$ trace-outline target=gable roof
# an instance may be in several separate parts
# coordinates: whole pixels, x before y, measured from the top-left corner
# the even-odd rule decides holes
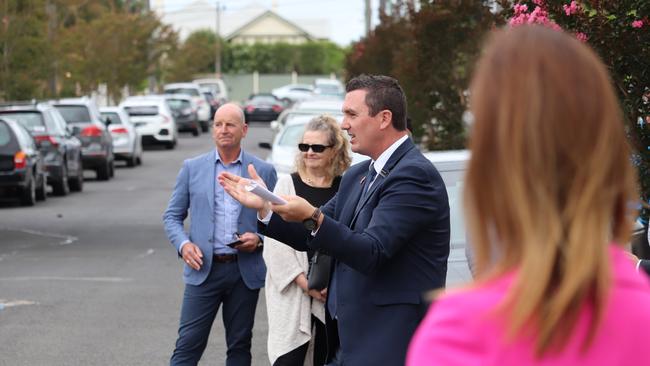
[[[225,36],[225,40],[229,41],[238,36],[242,34],[246,29],[250,28],[255,24],[266,18],[272,18],[281,22],[296,30],[296,33],[303,36],[308,39],[312,40],[317,38],[309,32],[303,28],[292,22],[280,16],[271,10],[267,10],[261,14],[241,26],[233,31],[229,34]]]

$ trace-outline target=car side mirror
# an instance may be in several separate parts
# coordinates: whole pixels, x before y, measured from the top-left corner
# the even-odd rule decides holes
[[[112,122],[111,122],[110,118],[106,117],[104,121],[105,126],[109,126]]]
[[[267,142],[261,142],[257,144],[260,148],[265,149],[271,150],[272,148],[271,144]]]

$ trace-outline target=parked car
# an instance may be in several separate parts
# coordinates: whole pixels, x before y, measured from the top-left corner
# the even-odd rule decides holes
[[[321,96],[327,96],[336,98],[343,99],[345,93],[345,89],[342,83],[335,79],[331,79],[319,78],[314,81],[314,93]]]
[[[175,83],[171,84],[164,85],[164,94],[185,94],[191,96],[193,101],[193,108],[195,108],[203,131],[207,132],[209,128],[211,119],[210,110],[210,106],[200,90],[199,84],[193,83]]]
[[[271,94],[266,93],[252,94],[244,103],[244,110],[246,121],[274,121],[284,109],[283,102]]]
[[[174,94],[169,94],[166,98],[168,104],[171,110],[179,132],[191,132],[196,138],[200,135],[202,128],[198,120],[197,113],[192,107],[192,99],[190,95]]]
[[[52,186],[54,195],[65,196],[71,191],[82,191],[84,179],[83,174],[82,142],[72,134],[73,128],[66,122],[57,109],[48,103],[16,103],[0,106],[0,118],[12,119],[27,129],[33,137],[39,150],[43,157],[43,161],[48,174],[47,183]]]
[[[214,115],[221,104],[212,90],[207,88],[201,87],[201,91],[203,95],[208,102],[210,106],[210,114],[212,120],[214,116]]]
[[[47,173],[43,161],[41,152],[37,148],[35,141],[28,131],[19,123],[6,118],[0,118],[0,194],[4,196],[17,197],[23,206],[33,206],[37,200],[46,200]]]
[[[270,92],[279,99],[285,101],[285,105],[290,105],[294,103],[312,98],[314,94],[314,90],[313,86],[306,84],[289,84],[275,89]]]
[[[167,103],[167,96],[161,95],[151,95],[147,96],[136,96],[126,98],[120,105],[127,113],[131,122],[142,137],[142,144],[164,144],[167,149],[173,149],[177,143],[178,134],[176,124],[172,112]]]
[[[294,169],[295,156],[298,152],[298,145],[303,134],[305,127],[315,115],[302,115],[297,116],[285,125],[280,132],[276,135],[272,144],[265,142],[259,143],[259,147],[272,150],[266,160],[274,166],[278,174],[290,174]],[[352,159],[352,165],[368,159],[369,157],[350,151]],[[340,123],[343,117],[341,116],[335,117]]]
[[[101,115],[108,125],[109,130],[113,138],[113,146],[115,159],[125,161],[128,167],[133,167],[142,163],[142,157],[143,153],[142,144],[142,139],[139,133],[131,122],[127,113],[122,108],[113,106],[111,107],[104,107],[100,108]]]
[[[221,106],[229,100],[228,93],[228,89],[225,83],[222,79],[214,78],[204,78],[202,79],[197,79],[193,80],[193,83],[197,84],[201,87],[210,89],[214,93],[215,97]]]
[[[308,115],[314,116],[315,115],[327,114],[332,116],[338,118],[343,116],[342,110],[343,102],[342,100],[325,99],[312,99],[295,103],[290,109],[286,109],[280,114],[276,120],[271,122],[271,129],[277,132],[287,123],[287,121],[297,116]]]
[[[102,121],[100,113],[94,101],[86,97],[79,98],[61,99],[52,103],[61,114],[68,124],[72,125],[74,133],[80,140],[82,144],[82,151],[83,165],[84,169],[95,170],[98,180],[108,180],[114,176],[114,164],[113,143],[111,134],[108,129]]]

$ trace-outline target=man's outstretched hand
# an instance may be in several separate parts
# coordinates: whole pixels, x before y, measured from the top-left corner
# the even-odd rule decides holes
[[[266,188],[264,181],[260,178],[252,164],[249,164],[247,168],[251,179],[244,178],[227,172],[223,172],[219,174],[218,179],[219,182],[226,192],[232,196],[236,200],[246,207],[256,209],[261,217],[265,217],[268,213],[270,209],[269,203],[258,196],[246,190],[246,186],[251,184],[252,181]]]

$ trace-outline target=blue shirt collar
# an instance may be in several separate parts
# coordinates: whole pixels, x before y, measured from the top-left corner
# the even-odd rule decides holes
[[[242,161],[243,153],[243,149],[240,148],[240,152],[238,156],[231,164],[237,163],[241,163]],[[215,163],[219,163],[220,161],[223,165],[223,163],[219,154],[219,152],[216,148],[215,151]]]

